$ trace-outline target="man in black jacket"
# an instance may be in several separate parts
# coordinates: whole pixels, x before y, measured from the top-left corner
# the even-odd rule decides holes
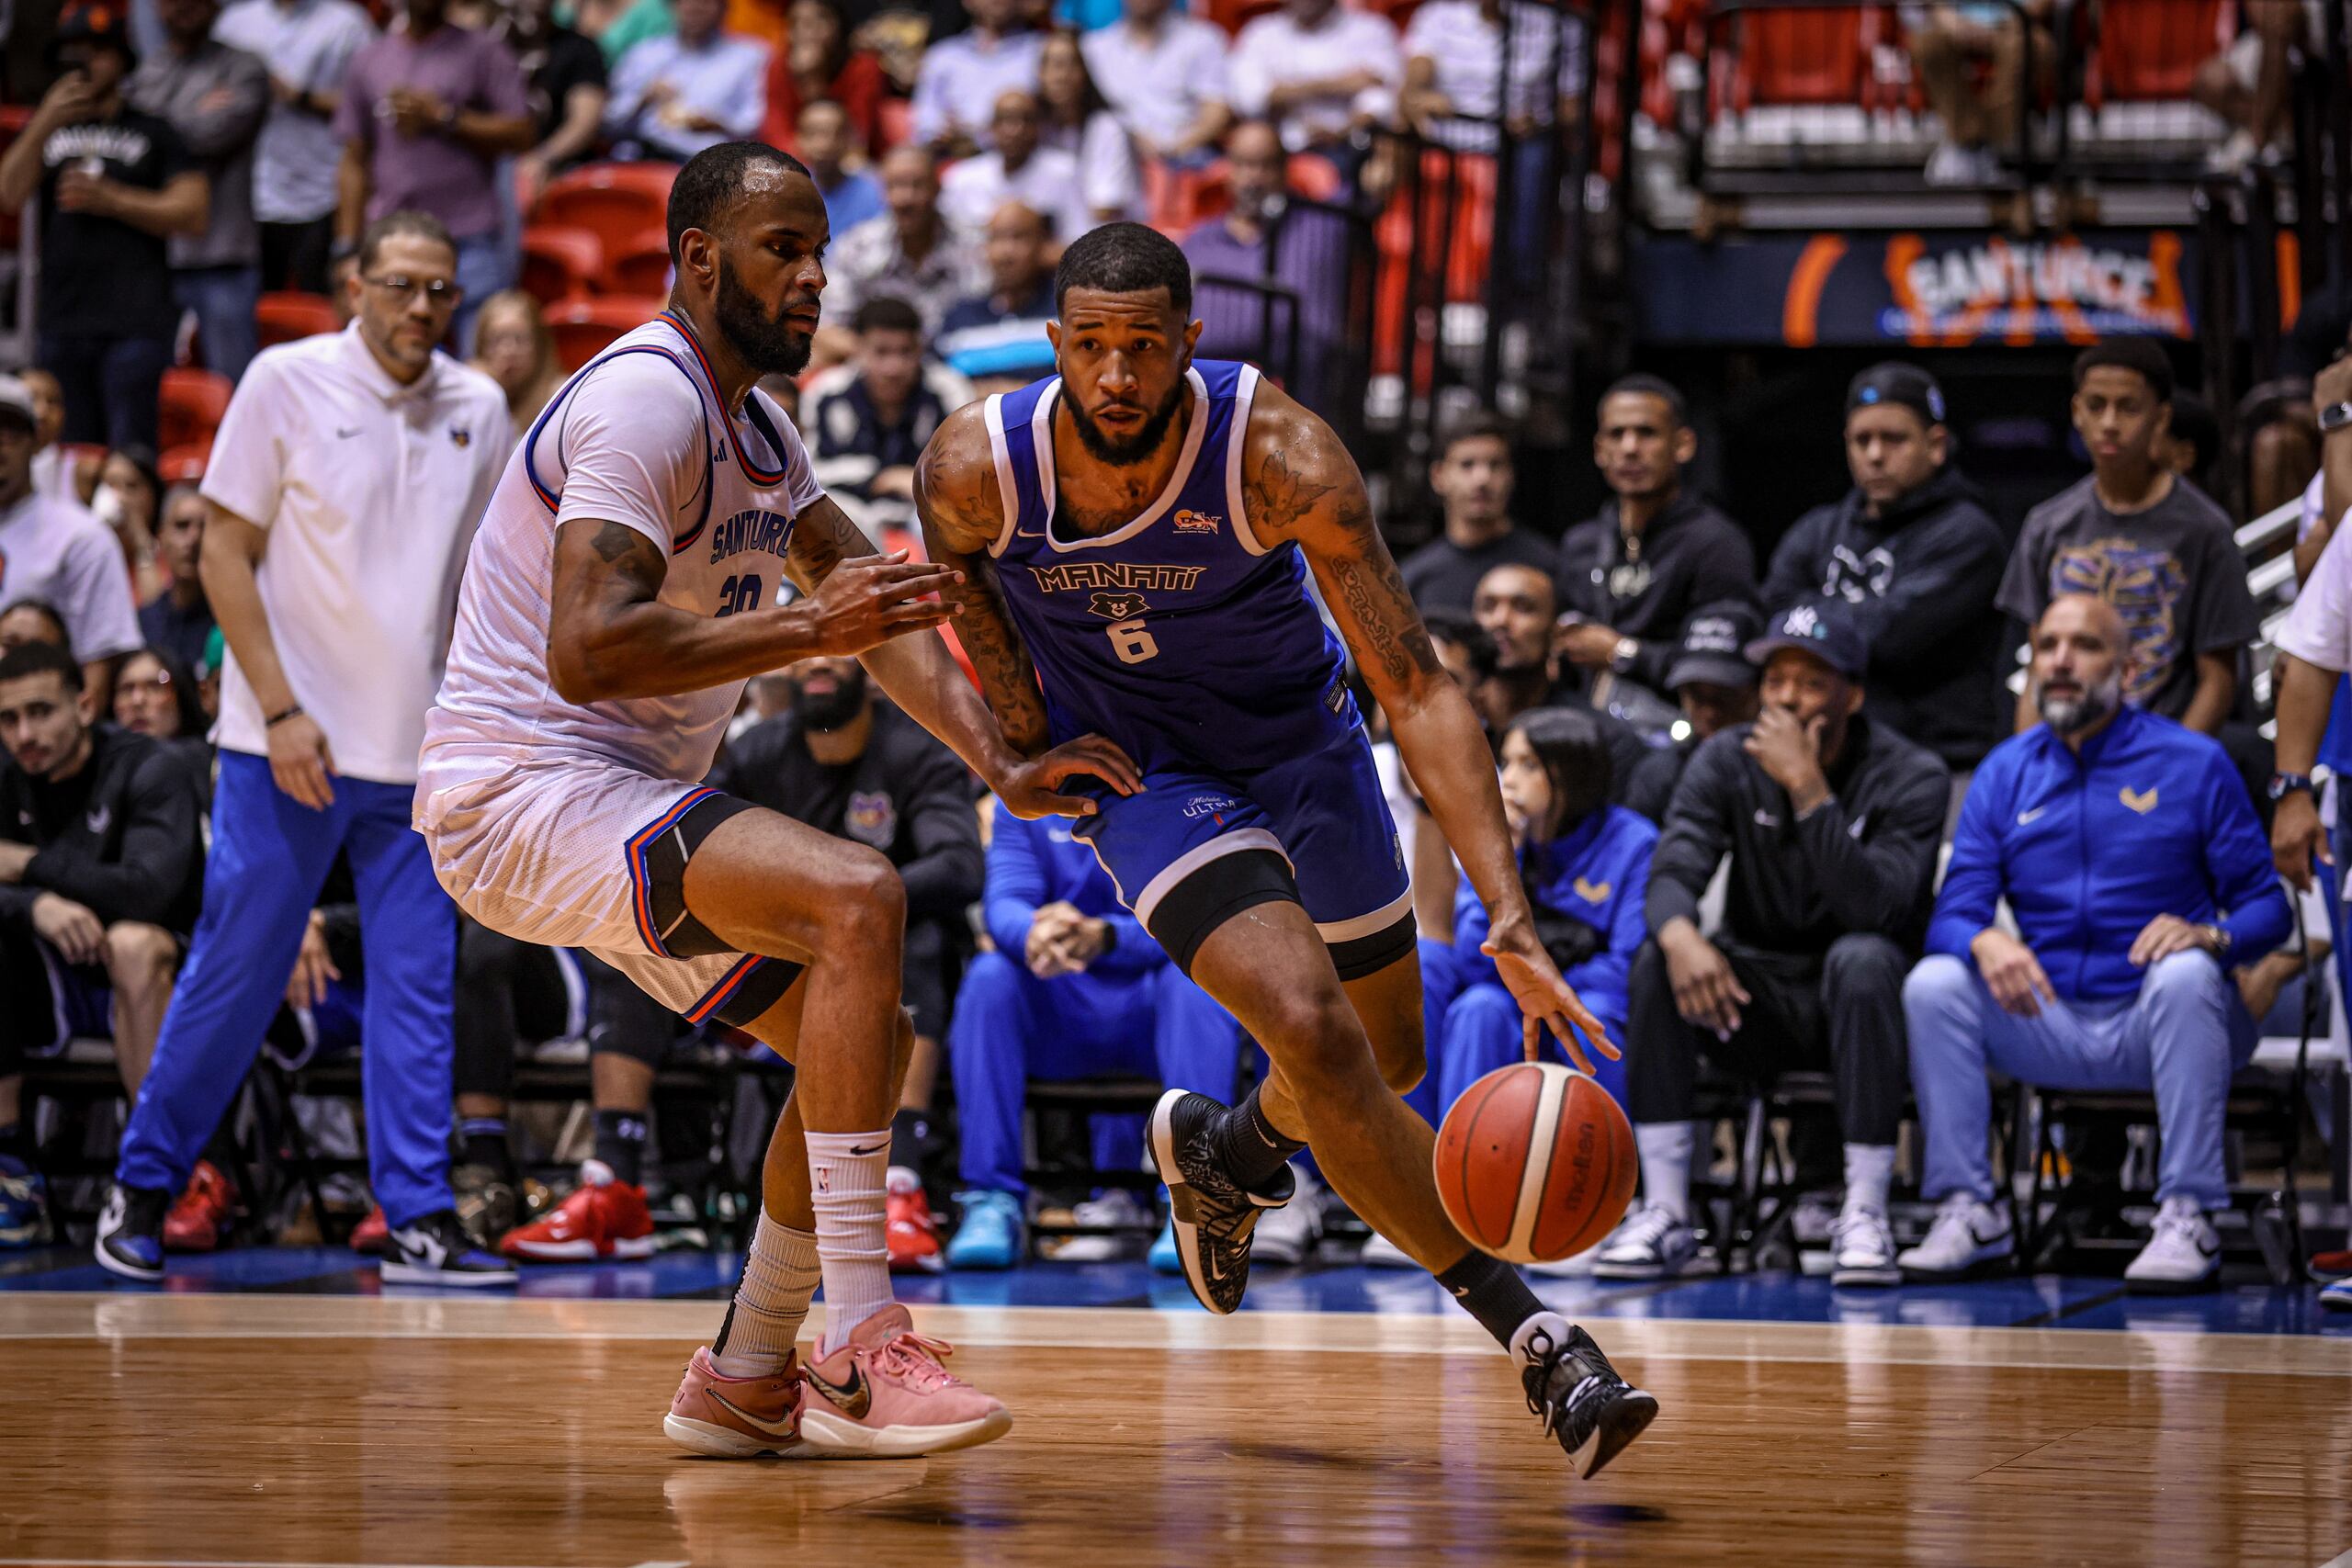
[[[1747,652],[1763,670],[1758,720],[1720,732],[1693,756],[1677,790],[1653,861],[1645,910],[1651,937],[1631,970],[1625,1070],[1646,1197],[1601,1250],[1595,1273],[1611,1278],[1657,1278],[1681,1271],[1697,1255],[1688,1200],[1698,1057],[1768,1085],[1785,1068],[1830,1068],[1846,1155],[1846,1201],[1837,1226],[1833,1281],[1840,1285],[1899,1283],[1885,1209],[1908,1073],[1900,990],[1929,915],[1936,857],[1951,781],[1936,756],[1863,716],[1866,649],[1843,606],[1832,604],[1786,611]],[[1699,899],[1727,854],[1731,863],[1724,926],[1712,940],[1699,929]]]
[[[1774,551],[1763,592],[1764,609],[1772,615],[1816,595],[1844,602],[1870,651],[1868,716],[1929,748],[1956,771],[1970,770],[2007,730],[2006,700],[1996,694],[2001,618],[1993,604],[2008,556],[2005,536],[1974,488],[1949,464],[1950,442],[1943,395],[1932,378],[1914,365],[1888,361],[1858,375],[1848,391],[1845,442],[1855,489],[1838,503],[1809,512]]]
[[[157,741],[91,720],[81,665],[62,648],[35,642],[0,655],[0,737],[10,760],[0,771],[0,1247],[39,1240],[38,1182],[23,1164],[29,1152],[19,1107],[23,1059],[61,1047],[71,1033],[112,1034],[125,1089],[135,1096],[148,1065],[200,894],[202,854],[195,786],[185,766]]]

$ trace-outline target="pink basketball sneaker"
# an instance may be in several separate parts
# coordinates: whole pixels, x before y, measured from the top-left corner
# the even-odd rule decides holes
[[[696,1453],[723,1458],[751,1458],[765,1452],[789,1458],[806,1451],[797,1433],[804,1397],[800,1366],[796,1352],[776,1374],[731,1380],[715,1371],[707,1347],[696,1348],[662,1426],[670,1439]]]
[[[953,1351],[947,1344],[916,1333],[907,1308],[895,1303],[855,1326],[847,1343],[800,1368],[807,1391],[800,1412],[801,1457],[829,1459],[905,1457],[953,1450],[989,1441],[1009,1431],[1012,1420],[1001,1402],[948,1373],[942,1362]]]

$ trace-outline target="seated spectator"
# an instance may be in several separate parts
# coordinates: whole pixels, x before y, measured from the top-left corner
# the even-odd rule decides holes
[[[2186,479],[2209,496],[2220,497],[2220,460],[2226,446],[2220,423],[2211,404],[2196,393],[2176,387],[2166,440],[2160,444],[2160,461],[2179,478]]]
[[[216,624],[200,576],[200,550],[209,511],[196,484],[175,484],[165,496],[155,537],[156,560],[165,585],[138,611],[138,627],[147,646],[164,649],[193,671],[205,669],[206,649]]]
[[[951,223],[970,231],[980,232],[1008,202],[1018,202],[1046,218],[1057,241],[1063,243],[1095,226],[1080,187],[1078,159],[1069,152],[1040,144],[1040,105],[1032,90],[1012,90],[1000,96],[991,122],[995,139],[992,150],[957,162],[946,171],[941,181],[940,209]]]
[[[608,74],[604,54],[594,42],[555,18],[553,0],[508,0],[492,33],[514,54],[525,79],[537,141],[514,161],[516,199],[523,212],[530,211],[551,177],[585,160],[600,141],[608,98]]]
[[[134,1098],[146,1073],[201,891],[203,854],[196,795],[185,769],[148,738],[92,722],[80,667],[63,649],[39,642],[0,654],[0,741],[8,754],[0,780],[0,989],[11,1001],[0,1010],[0,1247],[34,1245],[46,1232],[39,1178],[30,1174],[19,1093],[25,1059],[59,1050],[76,1034],[112,1038],[125,1090]]]
[[[46,601],[27,599],[15,603],[0,612],[0,653],[33,643],[43,643],[60,648],[70,648],[64,619],[61,612]]]
[[[838,236],[887,210],[880,181],[871,173],[844,166],[854,152],[850,123],[842,106],[831,99],[812,99],[801,109],[797,121],[798,152],[824,202],[831,231]]]
[[[1295,204],[1287,194],[1287,157],[1271,122],[1254,118],[1235,125],[1226,142],[1230,204],[1226,213],[1195,225],[1181,243],[1196,277],[1195,308],[1204,328],[1194,352],[1204,356],[1245,358],[1283,375],[1291,389],[1309,407],[1327,412],[1360,384],[1349,368],[1361,355],[1344,344],[1350,242],[1346,220],[1332,211]],[[1285,367],[1295,326],[1299,363]],[[1267,294],[1269,285],[1288,291],[1283,297]]]
[[[2130,632],[2111,604],[2072,592],[2054,598],[2034,630],[2032,683],[2042,723],[1994,750],[1969,788],[1922,962],[1905,984],[1903,1002],[1925,1149],[1925,1195],[1941,1205],[1928,1237],[1900,1259],[1906,1277],[1948,1280],[2011,1255],[2013,1241],[1985,1154],[1992,1111],[1987,1067],[2030,1085],[2083,1090],[2154,1090],[2159,1122],[2158,1209],[2150,1242],[2125,1271],[2127,1289],[2171,1292],[2211,1287],[2218,1274],[2220,1242],[2206,1215],[2229,1201],[2222,1135],[2230,1076],[2252,1055],[2257,1031],[2227,970],[2256,962],[2290,935],[2290,915],[2253,807],[2219,744],[2124,701],[2132,663]],[[1996,925],[1996,904],[2006,898],[2019,934]]]
[[[30,392],[15,378],[0,377],[0,554],[7,567],[0,581],[0,607],[30,598],[43,601],[60,612],[74,657],[85,665],[85,683],[101,710],[108,696],[114,660],[142,645],[123,558],[115,539],[92,513],[73,502],[33,493],[31,477],[36,419]]]
[[[1496,565],[1517,564],[1551,574],[1555,551],[1550,542],[1518,525],[1510,513],[1515,475],[1508,424],[1490,412],[1474,409],[1455,417],[1440,430],[1428,479],[1442,508],[1442,535],[1407,556],[1400,567],[1403,581],[1422,615],[1469,615],[1479,581]]]
[[[1087,213],[1086,227],[1116,220],[1141,220],[1145,216],[1141,178],[1133,144],[1121,120],[1110,112],[1074,34],[1061,30],[1047,36],[1041,54],[1037,96],[1042,114],[1041,141],[1045,147],[1067,152],[1078,161],[1080,199]]]
[[[158,570],[154,533],[162,489],[153,451],[134,446],[114,448],[103,460],[90,506],[95,515],[113,532],[132,581],[135,600],[142,604],[162,591],[164,580]]]
[[[2032,77],[2030,91],[2038,97],[2055,81],[2058,55],[2051,26],[2058,9],[2055,0],[2021,0],[2021,5],[1963,3],[1906,7],[1907,44],[1927,103],[1939,121],[1941,134],[1924,173],[1928,184],[1939,186],[1987,185],[2000,180],[2002,153],[2017,150],[2027,60],[2030,55]]]
[[[2005,536],[1977,491],[1951,466],[1943,393],[1931,377],[1913,365],[1888,361],[1857,375],[1847,394],[1844,440],[1854,488],[1841,502],[1806,513],[1775,548],[1761,595],[1768,615],[1819,595],[1842,603],[1871,659],[1867,685],[1871,720],[1934,750],[1955,773],[1971,769],[2006,728],[1996,694],[2001,626],[1993,604],[2007,552]]]
[[[910,304],[883,296],[863,303],[853,321],[859,344],[855,360],[813,378],[805,393],[806,417],[798,422],[807,440],[813,473],[829,492],[867,503],[890,521],[911,521],[914,465],[945,415],[972,400],[972,388],[958,373],[924,357],[921,319]]]
[[[0,160],[0,207],[13,212],[37,197],[40,288],[35,308],[40,362],[59,379],[65,405],[63,439],[74,443],[156,445],[160,378],[171,362],[181,311],[174,300],[166,243],[173,235],[201,235],[209,218],[206,175],[190,164],[185,143],[168,122],[129,105],[123,85],[134,62],[125,11],[98,0],[80,0],[64,10],[48,44],[51,64],[61,73]]]
[[[1652,865],[1645,917],[1652,940],[1633,964],[1624,1057],[1628,1096],[1641,1162],[1645,1200],[1602,1248],[1594,1271],[1604,1278],[1661,1279],[1684,1271],[1698,1255],[1688,1200],[1699,1059],[1767,1086],[1787,1069],[1827,1070],[1836,1076],[1836,1113],[1845,1145],[1845,1193],[1834,1236],[1832,1283],[1840,1286],[1898,1283],[1887,1201],[1905,1095],[1901,988],[1928,916],[1950,782],[1937,757],[1864,716],[1866,654],[1849,608],[1833,602],[1786,611],[1747,652],[1763,669],[1758,718],[1720,732],[1695,753],[1676,792]],[[1711,936],[1699,929],[1700,899],[1727,856],[1730,880],[1723,926]]]
[[[1684,714],[1668,745],[1654,748],[1640,760],[1620,795],[1624,807],[1662,825],[1686,765],[1698,748],[1728,727],[1754,722],[1758,705],[1757,671],[1746,659],[1744,649],[1760,634],[1760,619],[1744,599],[1701,607],[1687,622],[1673,661],[1667,667],[1665,683]]]
[[[1113,882],[1090,848],[1060,819],[1023,820],[997,810],[988,849],[984,921],[995,949],[973,959],[957,997],[947,1039],[961,1122],[962,1221],[945,1254],[950,1269],[1004,1269],[1026,1256],[1022,1107],[1026,1082],[1115,1075],[1153,1077],[1167,1087],[1230,1096],[1238,1072],[1239,1029],[1229,1015],[1186,976],[1122,904]],[[1098,1168],[1140,1168],[1142,1136],[1134,1118],[1096,1118],[1094,1160]],[[1153,1248],[1154,1266],[1178,1267],[1171,1227],[1164,1227]]]
[[[990,145],[992,117],[1005,92],[1035,92],[1043,37],[1029,28],[1025,6],[1018,0],[967,0],[969,28],[930,44],[923,53],[912,101],[912,134],[917,141],[952,157]]]
[[[1170,0],[1124,0],[1122,18],[1084,35],[1080,41],[1091,76],[1129,133],[1140,158],[1188,166],[1207,161],[1231,120],[1226,64],[1227,36],[1216,23],[1177,12]]]
[[[2237,701],[2239,657],[2261,628],[2230,519],[2210,497],[2177,478],[2165,460],[2174,376],[2165,352],[2152,339],[2114,338],[2085,351],[2075,359],[2071,419],[2092,459],[2093,473],[2030,512],[2000,587],[1999,607],[2026,626],[2037,625],[2050,604],[2062,593],[2088,593],[2109,600],[2122,615],[2132,655],[2124,699],[2209,735],[2217,733]],[[2030,689],[2018,703],[2016,727],[2021,732],[2040,720]]]
[[[1004,204],[986,224],[985,255],[990,281],[987,289],[955,305],[946,312],[933,347],[953,370],[975,382],[980,393],[1022,384],[1053,370],[1055,352],[1045,329],[1056,313],[1052,265],[1047,256],[1052,239],[1048,220],[1018,201]]]
[[[1490,569],[1480,581],[1473,601],[1473,618],[1492,641],[1496,651],[1494,669],[1473,702],[1493,736],[1501,736],[1528,709],[1546,705],[1588,706],[1580,694],[1561,682],[1553,645],[1557,604],[1550,573],[1541,567],[1505,564]],[[1604,712],[1600,715],[1616,781],[1626,782],[1649,748],[1639,735],[1621,720]]]
[[[766,89],[768,118],[761,137],[809,161],[802,118],[808,107],[820,100],[839,104],[845,122],[845,141],[872,156],[884,147],[886,139],[881,111],[888,94],[888,82],[880,60],[871,50],[853,47],[850,27],[837,0],[793,0],[787,11],[788,43],[773,56]],[[846,227],[836,218],[832,230],[837,238]],[[795,147],[789,140],[796,134],[804,139]]]
[[[865,299],[883,296],[897,297],[916,307],[927,338],[936,334],[948,310],[984,285],[987,274],[978,241],[957,232],[940,213],[940,183],[934,155],[922,147],[895,148],[882,158],[879,168],[888,211],[834,238],[828,258],[827,315],[836,321],[851,320]],[[826,327],[820,335],[836,335],[831,357],[837,362],[853,349],[838,328]]]
[[[485,300],[477,315],[471,366],[492,378],[505,394],[511,426],[517,433],[527,431],[566,378],[539,301],[525,290],[506,289]]]
[[[2322,8],[2304,0],[2245,0],[2245,28],[2226,49],[2200,64],[2191,83],[2190,96],[2231,128],[2227,140],[2215,150],[2210,161],[2216,172],[2235,173],[2258,157],[2282,158],[2292,131],[2295,80],[2311,51],[2324,46],[2311,30]]]
[[[1285,0],[1282,9],[1257,17],[1240,29],[1229,58],[1233,107],[1243,116],[1272,118],[1287,151],[1317,151],[1351,162],[1342,150],[1351,134],[1378,121],[1402,84],[1403,63],[1396,29],[1383,15],[1340,6],[1336,0]]]
[[[709,782],[733,795],[782,813],[825,833],[866,844],[889,858],[905,887],[907,918],[902,998],[913,1020],[914,1047],[892,1126],[888,1237],[893,1269],[934,1271],[942,1266],[935,1226],[922,1180],[941,1042],[948,1024],[949,965],[962,950],[967,908],[983,893],[983,862],[974,803],[976,783],[953,752],[872,689],[863,666],[854,658],[802,659],[785,671],[794,695],[788,714],[758,726],[729,746]]]
[[[74,453],[61,443],[65,415],[62,391],[57,378],[45,368],[32,367],[20,372],[19,378],[30,396],[34,411],[36,448],[33,462],[33,488],[37,493],[84,504],[87,491],[77,468]]]
[[[669,36],[647,39],[632,46],[614,65],[605,126],[618,156],[650,158],[680,163],[721,141],[748,139],[756,132],[766,114],[765,85],[771,51],[760,40],[722,31],[725,0],[671,0],[677,30]]]
[[[150,647],[127,656],[116,684],[112,710],[113,721],[123,729],[155,740],[182,763],[194,786],[200,818],[209,818],[214,752],[208,737],[211,720],[204,707],[199,682],[193,671],[167,649]]]
[[[1757,584],[1753,547],[1737,524],[1682,485],[1682,470],[1697,455],[1697,439],[1679,392],[1660,378],[1637,374],[1612,384],[1600,400],[1593,457],[1613,496],[1598,515],[1568,529],[1559,547],[1556,573],[1562,606],[1575,621],[1560,634],[1561,656],[1590,677],[1596,705],[1614,706],[1610,688],[1629,684],[1655,695],[1659,710],[1668,706],[1667,670],[1685,622],[1700,606],[1751,597]]]

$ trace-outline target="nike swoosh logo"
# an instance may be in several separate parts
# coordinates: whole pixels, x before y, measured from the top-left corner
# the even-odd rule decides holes
[[[871,1404],[871,1390],[865,1374],[853,1359],[849,1379],[844,1385],[834,1385],[811,1367],[803,1367],[804,1379],[830,1402],[852,1418],[862,1418],[869,1412]]]
[[[2027,825],[2038,819],[2044,815],[2048,807],[2044,806],[2019,812],[2017,820],[2019,825]]]
[[[888,1147],[887,1139],[885,1142],[866,1146],[853,1145],[849,1152],[854,1156],[866,1156]]]
[[[780,1422],[772,1422],[752,1415],[714,1391],[706,1389],[706,1393],[711,1401],[736,1419],[754,1430],[779,1438],[792,1438],[797,1436],[797,1421],[789,1416]]]

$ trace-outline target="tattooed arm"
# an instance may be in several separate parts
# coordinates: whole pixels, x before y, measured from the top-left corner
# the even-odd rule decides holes
[[[1261,383],[1255,397],[1242,464],[1249,525],[1264,545],[1292,540],[1303,549],[1355,662],[1386,715],[1402,760],[1489,914],[1491,929],[1484,948],[1521,1008],[1530,1052],[1546,1023],[1582,1066],[1575,1034],[1613,1056],[1599,1024],[1564,981],[1535,934],[1485,735],[1469,704],[1443,671],[1374,520],[1360,473],[1329,426],[1282,392]]]
[[[956,629],[1008,742],[1025,755],[1036,755],[1048,744],[1047,720],[1035,667],[1010,619],[988,550],[1002,526],[1001,507],[982,404],[974,401],[948,416],[929,443],[915,469],[915,500],[932,560],[958,570],[962,579],[942,595],[958,607]]]

